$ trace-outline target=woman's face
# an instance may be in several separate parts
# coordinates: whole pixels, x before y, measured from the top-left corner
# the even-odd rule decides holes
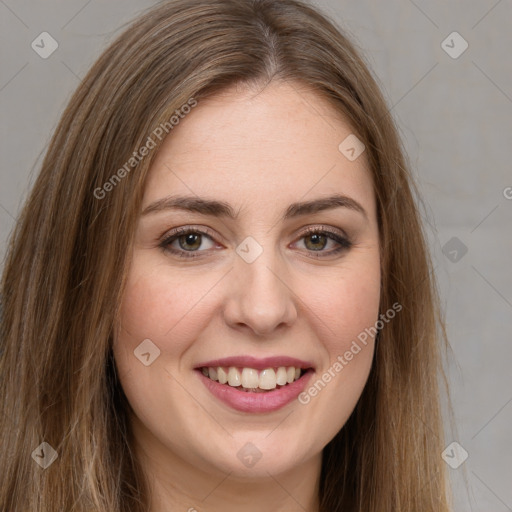
[[[121,327],[115,335],[114,352],[123,389],[133,409],[133,427],[138,444],[154,463],[172,472],[171,467],[247,477],[275,475],[319,463],[322,449],[345,424],[362,392],[370,370],[375,342],[370,335],[361,343],[361,334],[378,320],[380,289],[380,264],[377,217],[373,187],[364,152],[358,158],[351,129],[322,98],[296,84],[273,83],[259,93],[234,88],[200,103],[177,125],[161,147],[149,173],[121,310]]]

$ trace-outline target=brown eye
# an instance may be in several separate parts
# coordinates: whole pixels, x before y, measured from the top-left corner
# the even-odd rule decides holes
[[[195,257],[200,256],[215,245],[213,241],[213,235],[212,233],[195,228],[180,228],[170,233],[160,244],[160,246],[164,251],[168,251],[181,257]],[[205,240],[210,242],[210,247],[200,249],[204,244]]]
[[[337,232],[329,230],[325,228],[311,228],[302,234],[301,240],[304,239],[304,245],[309,252],[314,254],[315,257],[321,257],[334,255],[351,248],[353,244],[344,236]],[[328,251],[324,250],[328,245],[330,241],[334,244],[334,248]]]
[[[185,250],[189,249],[194,250],[198,249],[201,245],[201,234],[194,234],[190,233],[188,234],[179,236],[176,240],[178,240],[180,248]]]
[[[305,240],[311,240],[311,244],[305,243],[306,247],[311,250],[321,250],[325,248],[329,239],[328,237],[322,234],[318,233],[314,233],[304,237]]]

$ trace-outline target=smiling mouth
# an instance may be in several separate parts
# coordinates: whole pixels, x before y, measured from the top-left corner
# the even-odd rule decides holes
[[[261,393],[270,392],[285,387],[299,379],[307,372],[312,369],[304,369],[292,366],[283,366],[274,368],[267,368],[260,371],[256,369],[247,367],[242,368],[234,367],[203,367],[199,368],[203,375],[209,379],[244,392]]]

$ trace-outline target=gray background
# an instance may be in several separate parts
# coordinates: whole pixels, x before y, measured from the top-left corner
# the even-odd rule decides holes
[[[456,440],[470,455],[458,469],[449,469],[455,489],[456,512],[512,512],[512,370],[512,273],[510,267],[512,252],[512,176],[510,158],[512,139],[512,73],[511,69],[512,35],[512,4],[510,0],[450,1],[393,0],[379,3],[366,0],[331,0],[315,2],[328,14],[337,20],[364,52],[379,81],[400,128],[425,204],[424,213],[445,313],[452,352],[446,363],[451,384],[457,429],[453,432],[447,423],[447,444]],[[88,69],[125,22],[156,2],[148,0],[50,0],[43,2],[20,0],[0,0],[1,50],[0,109],[2,115],[0,193],[0,257],[3,262],[7,238],[38,169],[47,144],[66,103]],[[60,44],[48,59],[42,59],[30,45],[45,30]],[[454,30],[470,45],[459,57],[453,59],[441,45]],[[443,46],[452,53],[461,50],[461,41],[450,37]],[[451,460],[460,459],[461,449],[448,450]]]

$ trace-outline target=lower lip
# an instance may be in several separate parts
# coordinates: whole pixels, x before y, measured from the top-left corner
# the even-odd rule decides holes
[[[226,384],[222,384],[207,377],[199,370],[197,372],[202,381],[209,391],[217,398],[234,409],[242,412],[253,413],[262,413],[274,411],[282,408],[293,401],[304,389],[313,372],[310,368],[309,370],[297,380],[278,389],[265,392],[249,392],[241,391]]]

